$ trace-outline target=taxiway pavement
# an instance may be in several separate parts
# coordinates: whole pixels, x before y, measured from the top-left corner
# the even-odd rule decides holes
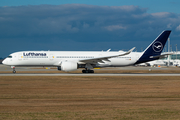
[[[92,74],[92,73],[87,74],[81,73],[47,73],[49,74],[45,73],[15,73],[17,74],[9,73],[0,73],[0,76],[180,76],[180,74],[174,73],[176,74],[171,73],[167,74],[169,73],[156,73],[158,74],[154,73],[124,73],[126,74],[122,73],[96,73]],[[123,67],[115,68],[111,68],[99,69],[103,71],[104,70],[150,70],[148,69],[155,70],[172,70],[175,68],[168,67],[170,68],[164,67],[160,68],[144,67],[136,67],[133,66],[129,67]],[[16,67],[16,71],[55,71],[55,69],[49,69],[51,68],[43,69],[42,68],[42,67],[39,69],[32,67]],[[6,66],[1,64],[0,67],[0,71],[6,72],[11,71],[13,70],[9,67],[11,66]],[[180,69],[175,69],[177,70],[179,70]]]
[[[6,74],[2,73],[4,74],[0,74],[0,76],[180,76],[180,74],[145,74],[147,73],[143,74],[145,73],[137,74],[132,73],[134,74],[131,73],[129,74],[81,74],[73,73],[75,74],[70,73],[66,73],[56,74],[26,74],[28,73],[21,74],[17,74],[19,73],[13,74],[14,73],[10,74]]]

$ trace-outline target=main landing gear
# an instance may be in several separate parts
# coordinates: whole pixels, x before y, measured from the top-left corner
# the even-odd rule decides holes
[[[82,73],[94,73],[94,70],[89,70],[94,68],[93,67],[90,63],[87,63],[85,66],[85,70],[82,70]]]
[[[82,70],[82,73],[94,73],[94,70],[89,70],[85,69],[87,70]]]

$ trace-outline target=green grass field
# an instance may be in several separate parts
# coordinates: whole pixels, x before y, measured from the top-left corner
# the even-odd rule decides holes
[[[180,117],[180,77],[130,77],[126,76],[122,77],[62,77],[40,77],[0,77],[0,119],[13,119],[17,120],[22,119],[39,119],[58,119],[67,120],[78,119],[89,120],[93,119],[102,120],[106,119],[107,120],[115,119],[126,120],[150,120],[154,119],[161,120],[178,120]]]

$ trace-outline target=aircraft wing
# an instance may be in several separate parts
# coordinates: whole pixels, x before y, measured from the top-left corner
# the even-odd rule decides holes
[[[107,61],[110,62],[110,60],[109,59],[114,57],[123,56],[130,54],[135,48],[134,46],[133,48],[129,50],[129,51],[122,54],[119,54],[110,56],[96,57],[97,58],[83,59],[79,60],[79,62],[89,63],[92,64],[96,64],[97,62],[104,63],[103,61]]]

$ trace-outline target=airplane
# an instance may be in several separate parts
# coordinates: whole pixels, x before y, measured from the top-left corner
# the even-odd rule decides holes
[[[162,58],[168,55],[169,54],[161,54],[162,51],[171,32],[171,30],[165,30],[142,52],[131,52],[136,48],[134,47],[127,52],[121,51],[110,51],[110,49],[106,51],[53,51],[26,51],[16,52],[9,55],[2,63],[5,65],[11,66],[12,69],[13,67],[13,73],[16,73],[15,66],[33,66],[37,67],[41,66],[45,67],[57,67],[58,70],[65,71],[65,72],[74,71],[78,69],[79,68],[84,68],[81,73],[94,73],[94,70],[90,70],[94,68],[111,67],[117,67],[130,66],[138,64],[155,60]]]

